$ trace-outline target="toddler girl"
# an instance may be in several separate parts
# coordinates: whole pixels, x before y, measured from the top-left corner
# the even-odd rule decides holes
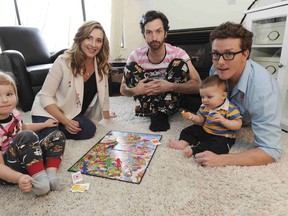
[[[23,123],[21,113],[16,108],[18,100],[16,84],[13,78],[7,73],[0,72],[0,182],[4,184],[11,183],[18,184],[20,189],[24,192],[28,192],[32,190],[38,196],[46,194],[51,190],[60,190],[62,185],[57,176],[57,171],[62,159],[64,151],[66,139],[63,133],[59,131],[55,131],[46,136],[45,138],[39,141],[38,136],[33,132],[48,127],[54,127],[58,125],[57,120],[50,119],[42,123]]]

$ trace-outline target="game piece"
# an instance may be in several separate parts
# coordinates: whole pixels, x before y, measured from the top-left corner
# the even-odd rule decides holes
[[[153,139],[152,142],[154,145],[160,145],[161,144],[159,140],[157,139]]]
[[[71,174],[72,178],[73,184],[77,183],[83,180],[83,179],[82,175],[80,171],[79,171],[75,173],[73,173]]]
[[[70,189],[71,192],[84,192],[88,190],[90,186],[90,183],[85,183],[81,184],[74,184]]]
[[[117,142],[117,137],[116,137],[112,135],[106,135],[101,141],[101,143],[108,144],[112,143]]]

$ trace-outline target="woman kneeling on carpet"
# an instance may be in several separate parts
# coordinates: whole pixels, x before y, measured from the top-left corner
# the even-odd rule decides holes
[[[63,185],[57,176],[57,171],[62,159],[64,151],[66,139],[64,134],[60,131],[55,131],[48,135],[43,139],[39,141],[38,137],[33,131],[48,127],[54,127],[57,125],[57,121],[50,119],[42,123],[37,123],[23,124],[21,113],[15,109],[18,99],[16,86],[15,82],[11,76],[0,71],[0,183],[6,184],[9,183],[17,183],[23,192],[28,192],[32,190],[38,196],[46,194],[51,190],[61,190]]]
[[[54,128],[44,129],[38,132],[39,137],[43,138],[52,131],[56,129],[63,131],[67,139],[81,140],[91,138],[95,135],[96,129],[95,123],[101,120],[104,115],[105,120],[116,116],[114,112],[110,114],[109,109],[109,95],[108,80],[109,64],[108,60],[109,54],[109,43],[104,30],[100,23],[95,21],[87,21],[79,28],[74,38],[74,42],[71,48],[57,58],[49,72],[41,89],[36,96],[31,110],[33,122],[44,122],[48,119],[56,119],[60,124]]]

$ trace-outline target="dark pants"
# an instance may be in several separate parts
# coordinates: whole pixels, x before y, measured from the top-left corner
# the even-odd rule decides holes
[[[227,154],[232,146],[235,142],[235,138],[229,138],[221,136],[210,134],[204,131],[202,126],[196,125],[192,125],[182,130],[180,136],[179,140],[183,140],[189,143],[193,151],[193,155],[207,150],[213,152],[217,154]]]
[[[59,125],[55,127],[50,128],[46,128],[36,132],[40,139],[44,138],[46,136],[50,133],[56,130],[58,130],[62,131],[65,135],[67,139],[79,140],[83,140],[92,138],[95,135],[96,131],[96,126],[93,121],[92,121],[88,118],[82,114],[81,114],[72,119],[80,123],[79,124],[81,129],[81,131],[76,134],[72,134],[68,132],[63,124],[59,123]],[[39,123],[44,122],[48,119],[50,119],[48,117],[38,116],[32,116],[32,122],[35,123]]]
[[[43,139],[39,141],[38,136],[34,132],[29,130],[26,130],[21,132],[13,138],[13,141],[9,144],[9,148],[7,150],[3,155],[4,161],[7,166],[16,171],[26,174],[28,173],[26,167],[42,160],[45,165],[46,160],[50,158],[57,158],[62,159],[63,153],[64,155],[65,145],[66,139],[64,134],[60,131],[55,131],[50,134]]]
[[[182,103],[183,99],[183,94],[172,92],[168,92],[157,95],[150,96],[144,95],[138,95],[133,98],[139,101],[140,105],[135,108],[135,112],[136,116],[151,116],[155,115],[159,112],[161,112],[169,115],[176,112],[181,106],[181,103],[190,108],[193,107],[192,111],[196,112],[201,104],[201,100],[199,96],[195,94],[195,99],[193,99],[197,101],[195,106],[187,106],[189,103],[189,101]],[[165,79],[170,82],[177,83],[182,83],[186,82],[189,78],[189,69],[187,63],[181,59],[175,59],[171,61],[166,71],[166,75]],[[129,88],[135,87],[139,82],[141,80],[147,77],[149,77],[149,73],[146,73],[136,62],[132,62],[124,67],[124,73],[126,84]],[[184,98],[189,100],[188,95]],[[193,101],[190,102],[193,103]]]

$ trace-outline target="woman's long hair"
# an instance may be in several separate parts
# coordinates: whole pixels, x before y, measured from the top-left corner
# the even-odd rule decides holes
[[[87,57],[85,53],[83,52],[81,48],[81,44],[90,34],[94,29],[100,29],[103,33],[104,37],[103,38],[103,45],[99,53],[96,55],[97,67],[100,78],[102,80],[104,74],[108,75],[110,66],[109,63],[109,50],[110,52],[109,42],[105,32],[102,26],[99,22],[95,21],[86,21],[88,22],[84,22],[75,35],[74,40],[72,47],[68,50],[65,52],[69,55],[68,62],[70,62],[71,69],[74,76],[77,76],[78,74],[83,75],[86,73],[85,61]]]

